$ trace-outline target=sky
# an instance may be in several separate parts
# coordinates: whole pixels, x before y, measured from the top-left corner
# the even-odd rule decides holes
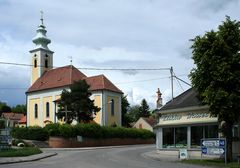
[[[31,57],[29,51],[35,47],[31,40],[36,34],[37,27],[40,23],[40,11],[43,11],[44,24],[47,30],[47,36],[53,41],[48,46],[50,50],[54,51],[54,66],[58,67],[69,65],[72,57],[74,67],[81,68],[98,68],[143,69],[154,68],[159,69],[172,67],[176,76],[189,83],[188,75],[194,66],[191,51],[192,39],[199,35],[203,35],[206,31],[215,30],[225,19],[226,14],[235,20],[240,20],[239,10],[240,8],[240,0],[134,0],[44,0],[38,1],[26,0],[22,1],[16,0],[0,0],[0,62],[5,62],[29,64]],[[157,88],[160,88],[164,104],[171,99],[171,83],[169,70],[141,71],[137,70],[133,71],[120,71],[86,70],[83,69],[82,72],[88,76],[103,74],[127,95],[128,101],[133,105],[139,104],[144,97],[152,109],[156,107],[156,94]],[[0,101],[5,102],[11,106],[18,104],[25,104],[27,99],[25,93],[30,84],[30,67],[24,66],[17,66],[0,64]],[[174,79],[174,98],[191,87]]]

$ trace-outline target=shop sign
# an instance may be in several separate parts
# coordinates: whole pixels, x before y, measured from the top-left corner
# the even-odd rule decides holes
[[[187,119],[198,118],[203,118],[210,117],[209,113],[191,113],[193,112],[187,114]]]
[[[168,115],[164,115],[160,118],[164,121],[168,121],[179,120],[182,118],[182,115],[172,114],[166,114]]]
[[[210,117],[210,114],[208,113],[196,113],[190,112],[188,113],[186,114],[188,115],[180,114],[164,114],[159,118],[162,119],[163,121],[167,121],[182,120],[180,119],[184,118],[188,120],[196,118],[205,118]]]

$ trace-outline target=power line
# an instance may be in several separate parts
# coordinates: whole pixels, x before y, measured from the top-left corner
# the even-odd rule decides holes
[[[80,67],[82,68],[78,68],[76,69],[83,70],[96,70],[111,71],[157,71],[168,70],[171,68],[96,68],[84,67]],[[10,65],[21,66],[26,66],[31,67],[35,65],[30,64],[19,63],[9,62],[0,62],[0,64]],[[43,67],[45,66],[41,66],[37,65],[37,67]],[[55,68],[60,68],[58,67],[52,67]]]
[[[133,81],[123,82],[115,83],[116,85],[127,84],[133,83],[144,82],[153,81],[162,79],[166,79],[170,78],[170,76],[166,76],[164,77],[154,78],[143,80],[139,80]],[[29,88],[12,88],[6,87],[4,88],[0,88],[2,90],[25,90]],[[177,76],[187,76],[184,74],[180,75]],[[175,75],[174,77],[176,77]]]
[[[126,82],[120,82],[115,84],[126,84],[131,83],[144,82],[152,81],[162,79],[166,79],[171,77],[169,76],[165,76],[167,77],[155,78],[143,80],[139,80]]]
[[[191,87],[192,87],[192,85],[185,81],[181,79],[176,76],[175,77],[175,78],[188,85]]]
[[[34,65],[26,64],[18,63],[4,62],[0,62],[0,64],[11,65],[24,66],[32,66]]]
[[[173,72],[175,78],[173,79],[175,79],[182,90],[183,92],[184,90],[181,84],[177,78],[176,77],[175,73]]]

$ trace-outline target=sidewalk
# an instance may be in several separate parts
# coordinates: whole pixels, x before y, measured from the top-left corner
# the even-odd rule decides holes
[[[46,158],[57,155],[57,153],[49,152],[47,152],[43,151],[43,153],[29,156],[23,157],[0,157],[0,164],[10,164],[14,163],[27,162],[34,161]]]
[[[160,153],[156,150],[152,150],[154,151],[147,152],[142,154],[143,157],[148,158],[155,160],[162,161],[170,162],[179,161],[179,160],[178,156],[174,155],[168,155]]]

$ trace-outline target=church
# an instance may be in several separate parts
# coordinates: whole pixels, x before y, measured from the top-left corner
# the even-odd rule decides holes
[[[61,67],[53,68],[53,56],[54,52],[49,49],[48,44],[52,42],[46,35],[47,31],[45,26],[43,23],[43,18],[41,17],[41,22],[37,29],[37,34],[32,40],[35,45],[34,49],[30,50],[31,60],[31,85],[26,92],[27,110],[27,126],[35,126],[35,125],[43,127],[48,123],[55,123],[59,122],[56,114],[58,113],[58,102],[61,98],[61,94],[63,89],[69,90],[69,86],[75,82],[73,81],[85,80],[90,86],[90,90],[92,94],[90,98],[94,101],[94,105],[99,107],[102,109],[94,117],[94,122],[104,126],[116,125],[121,126],[121,97],[123,93],[120,89],[115,86],[106,76],[100,75],[88,77],[78,69],[72,65],[68,65]]]

